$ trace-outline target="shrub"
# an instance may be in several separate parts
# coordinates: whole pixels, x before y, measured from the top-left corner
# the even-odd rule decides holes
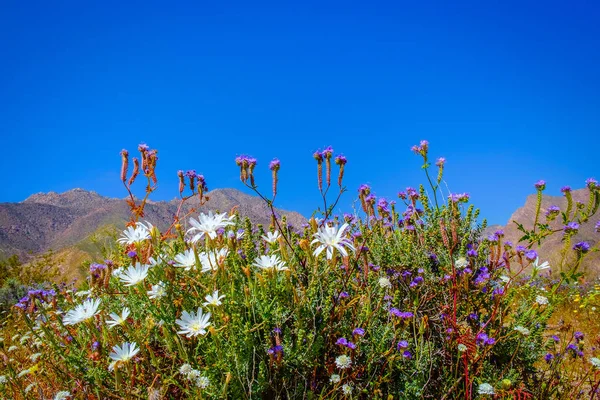
[[[18,303],[10,323],[29,329],[25,335],[4,338],[6,373],[1,393],[19,399],[36,392],[40,397],[104,399],[109,398],[490,398],[494,396],[510,398],[561,397],[599,389],[598,359],[585,354],[583,337],[566,330],[560,343],[548,336],[548,321],[561,295],[559,288],[577,281],[579,260],[595,249],[573,250],[578,262],[555,283],[543,276],[545,267],[532,247],[552,233],[539,226],[538,215],[532,231],[523,230],[527,246],[511,246],[500,230],[486,239],[467,194],[440,195],[444,160],[437,160],[438,175],[432,180],[426,140],[412,149],[422,157],[431,190],[409,188],[399,194],[400,204],[376,198],[366,184],[357,191],[361,208],[352,214],[334,215],[333,210],[345,189],[342,185],[346,159],[329,148],[314,154],[318,169],[318,185],[325,203],[320,218],[312,217],[305,226],[296,228],[277,216],[273,207],[277,192],[278,159],[269,164],[273,174],[272,197],[258,192],[253,173],[257,161],[250,157],[237,157],[241,181],[263,198],[274,213],[268,231],[235,213],[214,213],[176,217],[172,226],[162,233],[148,222],[140,222],[146,200],[155,187],[156,151],[140,145],[141,165],[135,160],[133,175],[127,180],[129,160],[124,150],[122,180],[131,196],[132,222],[119,240],[120,251],[101,264],[91,264],[89,283],[78,291],[62,289],[32,291]],[[179,173],[181,204],[194,195],[205,201],[206,181],[193,172]],[[590,186],[590,208],[565,211],[567,223],[591,217],[598,209],[598,186]],[[137,203],[130,187],[140,173],[147,179],[147,196]],[[561,365],[568,357],[582,361],[568,378],[561,374]],[[336,183],[339,190],[331,205],[327,193]],[[333,163],[338,166],[337,183],[332,176]]]

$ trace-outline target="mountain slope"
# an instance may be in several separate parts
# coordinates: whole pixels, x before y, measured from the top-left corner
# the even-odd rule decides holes
[[[104,197],[94,192],[78,189],[74,189],[63,193],[39,193],[31,196],[21,203],[0,203],[0,257],[7,257],[15,253],[23,259],[27,259],[29,255],[43,252],[49,249],[57,250],[76,245],[103,226],[115,226],[121,229],[130,218],[129,207],[124,200]],[[215,210],[228,213],[233,207],[238,207],[240,215],[247,216],[256,223],[270,224],[270,213],[266,204],[258,197],[245,194],[235,189],[217,189],[208,193],[210,199],[204,206],[198,206],[198,199],[193,199],[184,207],[182,216],[194,206],[197,213]],[[171,224],[180,202],[176,199],[168,202],[151,202],[146,205],[144,219],[164,230]],[[306,218],[295,212],[276,210],[279,214],[286,215],[289,223],[297,227],[306,222]]]

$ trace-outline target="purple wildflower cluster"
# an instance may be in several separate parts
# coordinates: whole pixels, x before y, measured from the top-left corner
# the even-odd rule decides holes
[[[480,346],[486,346],[486,345],[490,346],[496,343],[496,339],[492,337],[489,337],[486,333],[482,332],[481,332],[477,334],[476,339],[476,344]]]
[[[426,140],[421,140],[419,145],[415,145],[411,147],[411,151],[412,151],[416,154],[426,157],[428,150],[429,142]]]
[[[564,234],[576,234],[578,231],[580,227],[580,225],[576,222],[570,222],[567,224],[563,227]]]
[[[356,346],[353,342],[349,341],[345,338],[344,337],[340,337],[336,342],[337,345],[344,346],[351,349],[355,349],[356,347]]]
[[[581,254],[584,254],[590,251],[590,247],[589,243],[582,241],[577,243],[573,246],[573,250],[574,250]]]
[[[546,181],[544,180],[539,180],[533,185],[535,186],[537,190],[541,191],[545,190],[546,186]]]
[[[47,303],[51,301],[56,295],[55,289],[43,290],[45,289],[35,289],[33,290],[29,290],[26,295],[17,302],[15,306],[23,310],[27,309],[32,302],[36,299],[43,303]]]
[[[408,319],[413,317],[414,315],[413,313],[409,312],[403,312],[396,308],[391,308],[389,311],[391,315],[402,319]]]
[[[448,200],[454,203],[458,203],[463,202],[465,203],[469,201],[470,195],[467,193],[453,193],[448,196]]]

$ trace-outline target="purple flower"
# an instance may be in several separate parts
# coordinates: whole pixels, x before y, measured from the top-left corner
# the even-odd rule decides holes
[[[467,256],[472,257],[476,257],[478,256],[478,252],[476,250],[472,249],[467,251]]]
[[[90,273],[94,274],[102,270],[106,269],[106,265],[94,263],[89,266]]]
[[[547,363],[550,363],[554,358],[553,354],[549,353],[547,353],[544,358]]]
[[[347,339],[343,338],[345,337],[340,337],[336,342],[337,345],[341,345],[346,346],[348,343]]]
[[[548,208],[545,214],[547,217],[551,217],[556,215],[560,212],[560,208],[557,206],[553,205],[549,207]]]
[[[402,340],[397,343],[397,350],[400,351],[400,349],[404,349],[408,347],[408,342],[406,340]]]
[[[364,195],[368,195],[370,192],[370,186],[366,184],[361,184],[358,190],[359,194]]]
[[[558,336],[556,335],[552,335],[551,337],[554,341],[558,343],[560,340]]]
[[[313,153],[313,158],[320,163],[321,162],[323,161],[323,154],[319,151],[317,151]]]
[[[355,328],[353,331],[353,335],[358,336],[364,336],[365,332],[366,331],[362,328]]]
[[[571,188],[570,186],[563,186],[561,189],[560,188],[561,192],[565,194],[570,193],[572,189]]]
[[[574,250],[582,254],[587,253],[590,249],[590,244],[584,241],[582,241],[577,243],[573,246],[573,250]]]
[[[338,165],[345,165],[347,163],[347,159],[346,157],[342,155],[337,155],[335,159],[335,163]]]
[[[585,182],[586,182],[586,186],[590,189],[594,189],[594,188],[598,187],[598,182],[596,179],[592,178],[587,178]]]
[[[526,251],[526,247],[522,245],[517,245],[515,249],[517,253],[524,253]]]
[[[578,232],[580,226],[579,225],[577,222],[569,222],[568,224],[563,227],[564,232],[567,233],[577,233],[577,230]]]
[[[403,355],[404,358],[411,359],[412,357],[412,355],[410,351],[406,350],[407,351],[404,351],[402,355]]]
[[[269,165],[269,169],[272,171],[278,171],[280,168],[280,160],[276,158],[272,160]]]
[[[137,256],[137,252],[133,250],[132,250],[127,253],[127,256],[131,258],[135,258]]]
[[[578,342],[584,338],[584,334],[582,332],[578,331],[577,331],[575,332],[574,333],[574,337],[576,340]]]
[[[435,164],[437,166],[441,168],[442,167],[443,167],[446,161],[447,160],[443,157],[439,157],[441,158],[438,158]]]
[[[600,219],[595,225],[595,230],[596,232],[600,232]]]
[[[532,249],[532,250],[527,251],[525,254],[525,258],[529,260],[530,261],[535,261],[538,257],[538,255],[536,251]]]
[[[468,318],[472,320],[477,321],[478,319],[478,315],[476,313],[472,313],[468,315]]]
[[[413,313],[409,312],[403,312],[399,310],[396,308],[391,308],[390,310],[390,314],[392,314],[392,315],[402,319],[408,319],[413,317],[414,315]]]
[[[96,350],[100,348],[100,343],[98,341],[94,341],[91,346],[93,350]]]
[[[327,159],[331,158],[332,154],[333,154],[333,150],[331,146],[328,146],[328,147],[324,149],[322,153],[323,157]]]
[[[281,328],[277,327],[273,329],[273,333],[277,334],[281,334],[282,332]]]
[[[144,143],[140,143],[138,146],[138,151],[143,152],[147,151],[149,150],[149,146],[148,145]]]
[[[544,190],[546,186],[546,182],[544,180],[540,180],[536,182],[534,186],[539,190]]]
[[[344,291],[345,292],[341,292],[339,295],[339,297],[340,299],[349,297],[349,294],[348,293]]]

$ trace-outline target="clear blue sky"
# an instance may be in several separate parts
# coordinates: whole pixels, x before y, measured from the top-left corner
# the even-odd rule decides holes
[[[194,169],[205,174],[210,188],[229,187],[242,188],[233,159],[243,153],[259,158],[259,183],[268,193],[270,184],[267,163],[275,156],[282,160],[279,206],[308,214],[319,201],[312,151],[331,145],[349,158],[346,183],[350,191],[341,203],[346,211],[360,183],[371,183],[375,194],[393,199],[398,191],[424,181],[418,158],[408,150],[421,139],[429,139],[433,156],[447,157],[447,181],[453,192],[471,192],[472,200],[492,223],[504,223],[534,190],[533,182],[546,178],[550,194],[558,194],[562,184],[583,187],[586,177],[600,178],[598,159],[600,116],[600,7],[596,1],[559,2],[495,1],[443,2],[306,2],[223,2],[3,1],[0,16],[0,181],[0,202],[24,200],[30,193],[85,188],[116,198],[126,195],[119,181],[120,150],[144,142],[159,150],[159,188],[154,199],[169,199],[177,196],[177,169]]]

